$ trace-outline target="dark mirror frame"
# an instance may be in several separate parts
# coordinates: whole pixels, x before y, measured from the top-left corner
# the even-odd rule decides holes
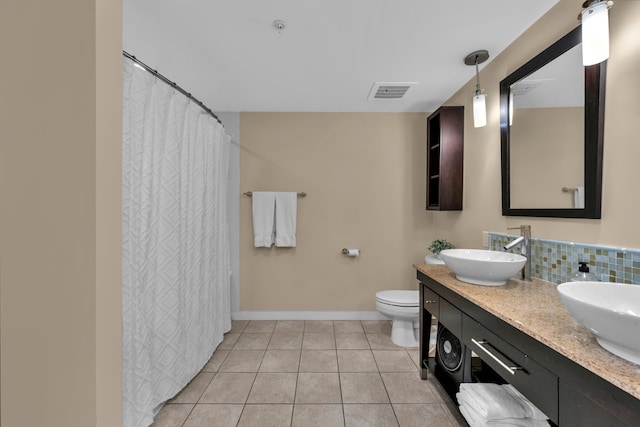
[[[515,209],[510,207],[510,140],[509,117],[509,95],[511,85],[529,75],[577,45],[581,42],[581,27],[578,26],[500,82],[500,123],[501,145],[502,195],[502,216],[522,216],[601,219],[603,153],[606,72],[607,61],[598,64],[585,67],[585,106],[584,129],[585,140],[584,153],[584,190],[585,204],[583,209],[569,209],[523,208]]]

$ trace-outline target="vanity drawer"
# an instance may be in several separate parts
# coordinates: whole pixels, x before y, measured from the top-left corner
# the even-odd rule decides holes
[[[556,423],[558,420],[558,377],[546,369],[507,342],[508,337],[499,337],[467,315],[463,315],[463,331],[462,335],[464,343],[487,364],[505,380],[515,387],[551,419]]]
[[[440,296],[427,287],[423,284],[423,288],[424,294],[422,303],[424,309],[430,313],[433,317],[440,318]]]
[[[440,316],[438,319],[439,323],[443,324],[452,334],[459,338],[462,336],[462,312],[442,297],[440,300]]]

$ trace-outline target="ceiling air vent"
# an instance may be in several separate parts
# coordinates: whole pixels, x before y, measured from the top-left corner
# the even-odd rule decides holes
[[[417,82],[376,82],[371,89],[367,100],[401,100],[412,86],[417,85]]]

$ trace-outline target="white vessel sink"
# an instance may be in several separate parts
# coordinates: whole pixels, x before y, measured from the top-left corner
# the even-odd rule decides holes
[[[526,261],[526,257],[521,255],[504,252],[484,250],[466,249],[450,249],[440,252],[440,256],[447,266],[456,274],[456,278],[461,281],[478,285],[491,286],[497,286],[504,285],[508,279],[512,277],[522,269]]]
[[[633,285],[604,282],[569,282],[558,285],[558,291],[561,299],[568,311],[576,320],[595,334],[598,343],[604,348],[614,354],[633,363],[640,364],[640,285]]]

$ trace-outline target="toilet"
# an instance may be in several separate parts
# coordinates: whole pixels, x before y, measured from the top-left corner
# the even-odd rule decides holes
[[[418,347],[419,343],[418,339],[419,333],[419,291],[399,290],[387,290],[376,293],[376,308],[379,312],[392,320],[392,333],[391,338],[393,343],[402,347]]]

